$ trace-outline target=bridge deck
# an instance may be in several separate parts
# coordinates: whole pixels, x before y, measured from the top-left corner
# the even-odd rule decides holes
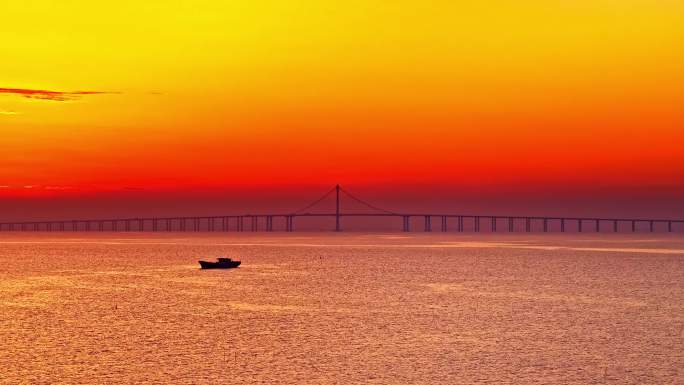
[[[335,231],[342,231],[341,219],[347,217],[402,218],[402,231],[410,232],[412,219],[423,218],[423,231],[432,231],[432,218],[441,218],[441,231],[448,231],[450,222],[456,222],[455,231],[461,232],[468,231],[480,232],[482,222],[489,223],[490,232],[496,232],[499,222],[504,221],[508,232],[520,231],[529,232],[538,231],[549,232],[555,229],[561,232],[573,230],[567,226],[574,224],[574,231],[581,232],[588,230],[585,224],[593,224],[594,231],[600,231],[602,224],[609,223],[613,232],[625,231],[624,224],[629,224],[627,231],[634,232],[640,230],[638,225],[648,224],[648,231],[684,231],[684,220],[676,219],[586,217],[499,215],[420,213],[399,213],[379,208],[353,195],[337,184],[321,197],[299,210],[290,213],[201,216],[144,217],[24,221],[0,222],[0,231],[169,231],[229,231],[231,222],[235,231],[245,231],[245,220],[250,219],[249,231],[275,231],[274,219],[280,219],[284,222],[283,231],[294,231],[295,218],[306,217],[335,217]],[[342,213],[340,201],[341,193],[376,212]],[[335,212],[312,213],[308,211],[335,192]]]

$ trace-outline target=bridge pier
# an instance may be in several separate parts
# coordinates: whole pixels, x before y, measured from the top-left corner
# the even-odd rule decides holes
[[[265,231],[270,232],[274,231],[273,222],[275,217],[285,218],[285,232],[294,232],[294,219],[298,216],[332,216],[332,214],[306,214],[250,215],[215,217],[140,218],[120,219],[105,219],[31,222],[8,222],[0,223],[0,231],[30,231],[37,232],[74,231],[97,232],[112,231],[145,231],[145,221],[152,221],[147,231],[159,232],[188,231],[203,231],[202,221],[206,218],[208,231],[213,232],[218,231],[217,226],[221,226],[223,231],[230,231],[230,219],[235,217],[238,232],[245,232],[245,218],[250,218],[250,230],[254,232]],[[424,232],[432,232],[432,217],[440,217],[440,231],[444,233],[449,232],[449,218],[456,218],[456,231],[465,232],[465,219],[473,219],[473,232],[481,232],[482,217],[490,222],[492,232],[497,232],[498,221],[504,219],[507,226],[507,232],[512,233],[522,231],[522,223],[516,223],[517,220],[524,220],[525,232],[540,231],[535,223],[539,220],[543,222],[543,232],[553,232],[555,228],[551,226],[558,220],[560,233],[568,232],[568,221],[577,221],[577,232],[583,233],[586,221],[593,222],[596,232],[601,233],[601,222],[612,223],[612,233],[628,232],[630,225],[633,233],[637,232],[638,222],[648,222],[649,232],[675,232],[680,230],[676,225],[684,221],[667,219],[625,219],[603,218],[564,218],[554,217],[472,216],[432,214],[396,214],[390,213],[377,215],[391,218],[402,217],[402,232],[411,232],[411,217],[424,217]],[[264,229],[259,229],[260,216],[265,220]],[[188,221],[192,221],[192,230],[188,230]],[[657,223],[662,223],[662,227],[656,228]],[[174,229],[176,219],[179,227]],[[604,231],[610,232],[610,225],[606,231],[604,223]],[[375,216],[364,213],[360,216]],[[220,225],[216,223],[217,218],[221,220]],[[591,222],[588,231],[592,230]]]
[[[405,232],[409,232],[410,230],[410,216],[404,215],[403,217],[402,215],[403,224],[402,231]]]
[[[294,230],[294,216],[290,215],[286,215],[288,216],[285,216],[286,220],[286,232],[293,232]]]

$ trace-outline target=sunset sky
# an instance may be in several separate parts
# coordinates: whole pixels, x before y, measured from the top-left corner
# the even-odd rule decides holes
[[[18,218],[113,215],[143,209],[171,212],[278,208],[307,201],[338,182],[389,205],[455,210],[485,210],[562,212],[580,210],[629,215],[684,216],[684,2],[672,0],[367,1],[175,1],[9,0],[1,2],[0,122],[0,216]]]

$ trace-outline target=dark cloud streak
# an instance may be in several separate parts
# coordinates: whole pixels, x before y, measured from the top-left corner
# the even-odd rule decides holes
[[[27,98],[34,99],[57,101],[69,101],[76,100],[83,96],[90,95],[115,94],[120,94],[120,92],[100,91],[75,91],[69,92],[32,89],[10,88],[0,88],[0,94],[6,94],[19,96]]]

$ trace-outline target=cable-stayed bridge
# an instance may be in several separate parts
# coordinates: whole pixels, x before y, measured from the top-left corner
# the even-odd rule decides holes
[[[288,213],[203,216],[117,218],[101,219],[80,219],[37,221],[0,222],[0,232],[32,231],[61,232],[70,231],[155,232],[164,231],[169,232],[268,231],[295,232],[295,219],[304,217],[315,218],[329,218],[335,221],[331,229],[342,231],[342,218],[384,218],[401,220],[402,231],[407,232],[414,230],[429,232],[433,231],[433,220],[438,224],[434,229],[439,231],[472,232],[597,232],[605,231],[616,232],[684,232],[684,220],[672,219],[581,217],[484,215],[429,213],[410,213],[389,211],[369,203],[355,196],[337,184],[319,198],[298,210]],[[365,208],[367,212],[345,212],[341,210],[342,198],[346,198]],[[309,211],[333,196],[335,204],[334,211],[314,213]]]

